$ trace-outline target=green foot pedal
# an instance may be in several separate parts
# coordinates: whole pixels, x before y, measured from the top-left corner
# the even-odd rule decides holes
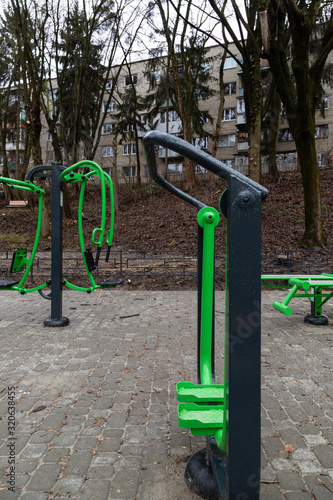
[[[193,403],[181,403],[178,408],[178,423],[181,428],[190,428],[192,433],[195,435],[207,436],[208,435],[214,435],[217,429],[223,428],[224,414],[224,407],[221,405],[204,405]]]
[[[13,254],[11,266],[10,271],[12,273],[19,272],[23,270],[27,261],[26,257],[27,253],[27,249],[16,249]]]
[[[195,384],[191,382],[178,382],[177,385],[177,400],[181,402],[208,403],[217,403],[222,404],[224,400],[224,386],[216,384],[209,385],[199,384]]]

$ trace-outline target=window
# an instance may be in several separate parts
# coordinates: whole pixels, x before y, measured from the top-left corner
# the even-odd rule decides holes
[[[231,83],[227,83],[224,88],[224,91],[226,95],[236,94],[236,82],[229,82]]]
[[[326,153],[321,153],[317,154],[317,159],[319,167],[327,167],[328,162],[327,155]]]
[[[175,110],[172,110],[168,112],[168,121],[171,122],[176,121],[180,121],[180,117],[178,115]],[[161,115],[160,122],[165,124],[167,115],[166,112],[161,112]]]
[[[321,110],[326,109],[324,110],[329,109],[329,96],[324,96],[320,99],[322,100],[317,104],[316,109],[317,109]]]
[[[209,172],[207,170],[207,169],[198,164],[195,163],[194,165],[194,169],[196,174],[205,173]]]
[[[114,129],[114,123],[108,123],[103,125],[102,134],[103,135],[107,135],[112,133]]]
[[[116,111],[116,105],[115,101],[110,100],[109,105],[107,102],[103,102],[103,112],[108,111],[106,112],[111,112]]]
[[[319,125],[315,127],[315,138],[327,138],[328,136],[328,125],[326,124],[324,125]]]
[[[124,132],[127,132],[134,131],[134,125],[132,124],[127,124],[124,128]]]
[[[108,79],[105,85],[105,89],[108,90],[110,90],[112,88],[113,82],[113,78],[109,79]]]
[[[245,113],[245,101],[242,97],[242,99],[238,99],[237,102],[237,112],[238,114]]]
[[[235,160],[233,159],[226,159],[228,160],[223,160],[223,164],[224,162],[228,167],[233,168],[235,167]]]
[[[208,72],[210,69],[210,62],[208,61],[203,61],[201,64],[201,70],[205,72]]]
[[[168,163],[168,173],[171,174],[181,174],[183,169],[183,165],[180,163]]]
[[[224,147],[235,146],[236,138],[235,134],[229,134],[227,135],[223,135],[219,137],[218,144],[219,147]]]
[[[285,129],[280,129],[279,132],[278,141],[281,142],[289,142],[294,140],[289,128],[283,128]]]
[[[110,168],[106,168],[102,170],[107,173],[112,179],[113,175],[113,169],[111,166]]]
[[[140,120],[142,124],[143,125],[147,125],[149,120],[148,119],[148,114],[146,113],[140,115]]]
[[[138,82],[138,75],[136,74],[131,74],[133,75],[128,75],[124,77],[124,86],[127,87],[132,85],[136,85]]]
[[[111,146],[106,146],[102,148],[102,157],[112,157],[114,153],[113,147]]]
[[[178,68],[178,74],[183,74],[184,72],[184,66],[182,65],[178,65],[177,70]],[[170,67],[169,66],[168,71],[171,77],[172,75],[173,77],[173,69],[174,68]]]
[[[128,166],[126,167],[122,167],[122,173],[123,177],[135,177],[136,167],[134,166]]]
[[[208,147],[208,137],[202,137],[204,138],[197,137],[195,138],[193,138],[193,145],[200,149],[207,149]]]
[[[194,93],[196,98],[199,99],[207,99],[209,95],[209,87],[207,86],[201,86],[203,87],[194,89]]]
[[[237,63],[235,59],[232,57],[226,57],[223,69],[225,69],[223,70],[235,68],[237,67]],[[222,63],[222,60],[221,61]]]
[[[235,120],[236,118],[236,108],[227,108],[223,110],[223,114],[222,121],[228,121]]]
[[[53,151],[47,151],[46,156],[46,161],[49,162],[54,162],[55,160],[55,152]]]
[[[52,101],[56,100],[58,96],[58,90],[56,89],[52,89],[54,90],[49,90],[49,100]]]
[[[136,144],[134,143],[130,143],[132,144],[124,144],[123,147],[123,155],[135,154],[136,152]]]
[[[146,83],[150,83],[154,84],[158,82],[160,82],[161,78],[162,72],[161,70],[158,70],[154,71],[149,72],[151,73],[146,74]]]

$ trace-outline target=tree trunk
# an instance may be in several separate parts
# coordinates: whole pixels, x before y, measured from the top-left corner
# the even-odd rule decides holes
[[[271,110],[271,121],[270,125],[269,138],[267,146],[268,147],[269,167],[269,172],[272,178],[273,182],[277,182],[280,178],[280,175],[277,166],[276,157],[277,147],[279,132],[280,119],[281,107],[281,99],[275,88],[272,95],[270,108]]]
[[[322,214],[322,206],[320,182],[319,169],[317,161],[316,148],[315,143],[314,134],[309,133],[306,138],[304,133],[300,138],[295,139],[301,168],[302,181],[304,196],[304,204],[305,226],[304,233],[300,243],[306,248],[317,249],[322,248],[326,242],[326,238],[323,233]]]
[[[114,154],[113,159],[114,157],[113,164],[113,183],[114,201],[114,205],[115,211],[119,211],[119,200],[118,179],[117,162],[118,144],[117,137],[115,134],[113,142],[113,152]]]
[[[195,176],[194,165],[192,161],[188,158],[185,157],[185,169],[186,181],[185,188],[191,192],[194,189],[195,185]],[[183,124],[184,140],[190,143],[191,145],[193,136],[190,123],[187,119],[182,122],[184,123]]]
[[[247,120],[248,128],[249,152],[249,177],[253,180],[259,183],[261,182],[261,109],[262,105],[261,84],[260,54],[254,53],[249,69],[244,67],[244,78],[245,80],[247,71],[249,71],[249,79],[251,83],[249,84],[247,89],[248,97],[246,105],[250,108],[246,110],[247,116],[250,116]]]
[[[252,121],[250,130],[249,135],[249,177],[256,182],[260,184],[261,182],[261,113],[259,112],[256,116],[254,121]]]

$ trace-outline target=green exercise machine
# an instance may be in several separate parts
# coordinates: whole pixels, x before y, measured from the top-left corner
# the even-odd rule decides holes
[[[46,284],[26,289],[25,284],[33,263],[38,247],[41,232],[43,209],[43,198],[45,195],[45,191],[31,182],[26,182],[14,179],[4,177],[0,177],[0,183],[7,185],[9,187],[36,194],[38,197],[38,216],[36,234],[32,250],[29,257],[27,249],[16,249],[13,254],[10,272],[15,273],[24,271],[20,280],[8,279],[0,279],[0,289],[7,289],[16,290],[22,294],[39,290],[47,286]]]
[[[277,301],[273,302],[273,307],[287,316],[292,315],[292,310],[288,305],[293,298],[304,297],[308,298],[311,304],[311,310],[310,314],[306,315],[304,319],[305,324],[318,325],[328,325],[328,318],[322,314],[322,307],[333,295],[333,274],[324,273],[320,275],[299,275],[285,274],[277,275],[273,274],[267,275],[262,275],[261,280],[263,285],[271,289],[289,289],[288,294],[282,302]],[[281,284],[276,285],[271,283],[277,281]]]
[[[112,243],[114,224],[114,204],[112,180],[100,166],[93,162],[84,160],[68,168],[56,163],[49,166],[41,166],[35,167],[27,174],[26,182],[0,177],[0,181],[12,187],[32,192],[38,195],[38,218],[36,236],[31,254],[28,259],[26,249],[17,249],[14,253],[11,268],[12,273],[24,271],[22,278],[18,280],[0,280],[0,288],[10,290],[16,290],[23,294],[37,291],[45,298],[51,301],[51,316],[44,321],[44,326],[65,326],[69,324],[69,319],[62,316],[62,290],[64,286],[79,291],[90,293],[97,289],[113,288],[122,283],[123,279],[108,279],[96,284],[92,272],[97,268],[103,244],[106,240],[107,246],[106,261],[108,261]],[[81,182],[78,216],[78,227],[80,247],[86,271],[91,285],[85,288],[73,284],[62,277],[62,215],[63,195],[62,186],[64,182]],[[52,184],[51,209],[52,224],[51,271],[51,279],[40,285],[29,288],[24,286],[35,257],[41,232],[44,190],[36,186],[33,181],[37,178],[45,180],[49,179]],[[100,227],[93,230],[92,237],[92,243],[97,246],[96,258],[94,259],[92,250],[85,247],[83,232],[83,202],[87,181],[93,177],[98,177],[100,182],[102,206]],[[106,213],[110,209],[110,227],[106,232]],[[110,206],[107,208],[106,197],[106,187],[110,192]],[[47,295],[44,289],[51,285],[51,293]],[[89,169],[88,173],[83,174],[79,172]]]
[[[152,130],[142,137],[150,173],[155,182],[197,209],[198,235],[198,312],[197,353],[197,383],[187,381],[178,383],[176,388],[177,398],[180,403],[178,407],[178,422],[181,428],[190,429],[194,435],[206,437],[206,448],[193,455],[187,464],[185,472],[185,480],[191,490],[203,498],[214,500],[259,499],[260,483],[260,427],[261,423],[260,402],[261,371],[260,367],[261,323],[261,203],[268,193],[266,189],[203,151],[175,136]],[[221,197],[219,208],[227,224],[226,287],[224,346],[224,384],[217,384],[215,378],[215,334],[214,317],[215,305],[214,282],[214,261],[215,229],[220,219],[218,211],[177,188],[157,173],[155,145],[169,149],[203,167],[228,181],[228,187]]]

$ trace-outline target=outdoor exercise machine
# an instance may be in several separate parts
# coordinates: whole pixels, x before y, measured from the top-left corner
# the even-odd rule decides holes
[[[271,289],[284,289],[289,288],[288,294],[281,303],[277,301],[273,302],[273,307],[287,316],[292,315],[292,310],[288,305],[294,297],[304,297],[308,298],[311,304],[311,310],[310,314],[306,315],[304,319],[305,323],[318,326],[328,324],[328,319],[322,313],[322,307],[333,295],[333,274],[324,273],[320,275],[308,275],[284,274],[276,275],[272,274],[268,275],[262,275],[261,280],[263,285]],[[277,285],[271,283],[277,281],[281,283]]]
[[[68,325],[70,320],[62,315],[62,288],[66,286],[75,290],[90,293],[97,289],[106,288],[113,288],[122,283],[122,280],[105,280],[100,283],[96,283],[91,272],[97,268],[105,235],[108,248],[106,256],[108,262],[112,241],[114,222],[114,208],[112,179],[96,163],[85,160],[67,168],[59,164],[45,165],[34,167],[28,174],[25,182],[2,178],[0,180],[20,189],[29,190],[39,195],[39,208],[36,237],[30,258],[26,259],[27,249],[19,249],[14,252],[11,269],[11,273],[22,271],[26,265],[24,274],[19,283],[13,280],[0,280],[0,287],[9,290],[18,290],[22,295],[36,291],[45,298],[51,301],[51,317],[44,319],[44,325],[55,327]],[[78,226],[80,246],[84,263],[90,282],[90,286],[85,288],[73,284],[62,277],[62,228],[63,182],[80,182],[81,186],[78,216]],[[51,221],[52,225],[51,236],[51,279],[40,285],[29,288],[24,287],[24,283],[32,266],[36,253],[41,230],[44,190],[36,186],[33,181],[38,178],[44,180],[49,179],[52,185],[51,206]],[[83,201],[87,180],[95,175],[100,179],[102,204],[101,219],[101,225],[93,231],[91,242],[97,246],[96,258],[94,259],[92,250],[85,247],[83,235]],[[107,206],[106,201],[106,184],[110,192],[110,229],[105,232]],[[47,295],[43,289],[51,285],[51,293]],[[78,171],[88,169],[89,173],[83,174]]]
[[[32,250],[29,259],[27,256],[27,249],[16,249],[13,254],[10,272],[13,273],[19,272],[25,270],[20,280],[8,279],[0,279],[0,289],[7,289],[16,290],[24,294],[24,285],[32,266],[38,246],[42,225],[43,203],[43,198],[45,195],[45,191],[31,182],[26,182],[14,179],[4,177],[0,177],[0,183],[7,185],[8,187],[36,194],[38,197],[38,216],[36,234]]]
[[[142,137],[150,173],[155,182],[173,194],[197,208],[198,234],[198,333],[197,338],[198,360],[197,367],[198,383],[184,382],[177,383],[177,398],[181,403],[178,408],[178,422],[181,427],[190,429],[194,435],[206,436],[206,448],[193,455],[186,466],[185,479],[189,487],[198,495],[207,499],[259,499],[260,481],[260,396],[261,374],[260,362],[261,330],[261,203],[269,192],[263,187],[197,148],[177,137],[157,131],[151,131]],[[158,174],[156,162],[155,144],[178,153],[228,181],[228,186],[220,198],[219,208],[227,223],[225,332],[224,371],[224,384],[215,384],[214,269],[214,250],[215,228],[219,222],[219,212],[214,208],[210,207],[174,186]]]

